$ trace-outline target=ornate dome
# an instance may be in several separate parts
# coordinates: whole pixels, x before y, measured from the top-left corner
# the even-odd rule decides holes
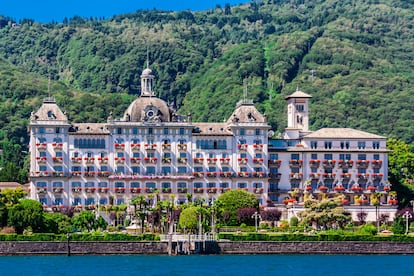
[[[151,69],[149,68],[147,68],[143,70],[141,76],[153,76],[153,73]]]
[[[140,97],[133,101],[125,112],[123,118],[124,121],[141,122],[171,122],[171,112],[166,102],[158,98],[154,97]]]

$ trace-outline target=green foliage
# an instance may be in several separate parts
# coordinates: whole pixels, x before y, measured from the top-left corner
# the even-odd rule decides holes
[[[392,226],[392,232],[396,234],[404,234],[406,230],[405,222],[402,216],[398,215],[394,220]]]
[[[158,236],[151,234],[135,235],[123,234],[119,233],[115,234],[111,233],[107,233],[103,234],[99,233],[95,233],[93,234],[70,234],[70,241],[154,241],[159,240]],[[66,234],[57,234],[37,233],[29,235],[5,234],[0,234],[0,241],[66,241],[67,239]]]
[[[179,220],[179,225],[181,229],[185,229],[189,231],[194,231],[198,229],[199,221],[199,215],[201,215],[201,207],[197,206],[191,206],[187,208],[186,208],[181,212]]]
[[[17,234],[22,234],[24,230],[30,227],[33,232],[39,232],[43,225],[43,208],[40,202],[34,200],[26,199],[21,199],[18,203],[11,206],[8,210],[8,225],[14,227]]]
[[[358,232],[359,234],[368,235],[376,235],[378,231],[376,226],[371,223],[367,223],[359,227]]]
[[[224,219],[223,215],[227,214],[230,216],[224,220],[227,225],[238,225],[238,221],[237,212],[240,208],[250,207],[258,209],[259,206],[258,201],[254,194],[249,193],[243,190],[232,190],[220,195],[215,203],[219,211],[219,216],[220,214],[222,220]]]
[[[90,231],[100,229],[105,229],[107,225],[106,221],[101,217],[96,218],[95,214],[89,211],[81,211],[79,214],[72,217],[72,225],[75,230],[82,231]]]

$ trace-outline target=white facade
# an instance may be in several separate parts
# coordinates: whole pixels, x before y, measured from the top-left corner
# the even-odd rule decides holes
[[[178,115],[163,101],[155,97],[153,86],[154,77],[150,69],[145,69],[141,76],[143,88],[141,95],[129,107],[122,118],[114,119],[110,113],[106,123],[71,123],[52,98],[46,99],[38,111],[32,114],[29,127],[31,156],[30,166],[31,198],[41,201],[46,208],[58,209],[63,206],[71,206],[75,208],[94,208],[99,204],[123,204],[140,194],[158,193],[161,199],[173,199],[178,203],[185,202],[189,193],[193,199],[202,198],[210,202],[229,189],[244,189],[255,194],[263,207],[294,202],[299,205],[308,197],[329,197],[343,194],[345,205],[374,205],[377,199],[383,206],[394,202],[388,191],[386,138],[380,136],[352,129],[323,129],[313,132],[309,131],[308,100],[312,97],[298,90],[287,98],[288,108],[288,125],[283,139],[268,140],[269,127],[266,117],[258,112],[252,101],[244,100],[239,102],[230,118],[225,123],[193,123],[189,114],[186,118]]]

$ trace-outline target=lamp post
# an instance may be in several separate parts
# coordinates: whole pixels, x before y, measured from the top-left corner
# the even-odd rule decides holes
[[[261,217],[259,213],[256,211],[252,216],[253,219],[254,217],[255,221],[255,229],[257,233],[258,231],[258,219],[260,222]]]
[[[411,200],[410,203],[412,205],[413,211],[414,213],[414,200]]]
[[[67,256],[70,256],[71,252],[70,251],[70,234],[68,233],[66,234],[67,244]]]
[[[413,218],[412,217],[412,216],[409,211],[406,211],[403,215],[403,217],[406,221],[406,234],[405,232],[406,236],[408,234],[409,226],[409,219]]]

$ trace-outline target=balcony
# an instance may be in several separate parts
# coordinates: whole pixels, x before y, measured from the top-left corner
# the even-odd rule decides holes
[[[204,189],[202,188],[193,188],[193,192],[196,193],[204,193]]]
[[[375,180],[382,180],[383,176],[383,174],[381,173],[373,173],[372,175],[372,179]]]
[[[135,164],[139,164],[141,160],[141,158],[135,157],[131,157],[130,160],[131,163]]]
[[[206,189],[207,191],[208,192],[206,193],[213,194],[217,193],[218,189],[215,187],[210,187]]]
[[[137,187],[133,188],[131,186],[130,191],[130,193],[132,193],[136,194],[141,192],[141,188],[135,188]]]
[[[238,144],[237,146],[240,152],[241,151],[246,151],[248,147],[248,145],[246,144]]]
[[[46,157],[42,157],[38,156],[39,157],[36,157],[37,162],[40,164],[45,164],[47,160],[47,158]]]
[[[171,163],[171,157],[166,157],[162,158],[162,163],[169,164]]]
[[[342,173],[341,176],[342,180],[349,180],[351,178],[352,174],[350,173]]]
[[[171,144],[162,144],[162,147],[163,151],[171,151]]]
[[[219,175],[221,177],[231,177],[232,176],[232,172],[228,171],[226,172],[220,172]]]
[[[264,192],[264,188],[253,188],[253,193],[256,194],[262,194]]]
[[[108,172],[110,171],[99,171],[95,174],[99,177],[108,177],[110,173]]]
[[[266,176],[267,175],[263,172],[253,172],[252,175],[252,177],[257,177],[262,178]]]
[[[372,160],[371,163],[372,168],[381,168],[382,166],[382,160]]]
[[[290,175],[289,175],[291,180],[301,180],[303,178],[303,174],[301,173],[290,173]]]
[[[323,185],[321,185],[320,187],[319,185],[319,189],[318,187],[319,191],[323,192],[327,192],[329,190],[328,187],[327,187]]]
[[[253,144],[253,147],[255,151],[263,151],[264,146],[262,145],[264,144]]]
[[[262,165],[264,161],[264,158],[253,158],[252,160],[254,164]]]
[[[84,160],[86,164],[93,164],[95,160],[95,158],[91,157],[85,157]]]
[[[78,193],[82,192],[82,188],[80,187],[72,187],[71,190],[73,193]]]
[[[202,164],[204,162],[204,158],[193,158],[193,162],[198,164]]]
[[[318,173],[310,173],[309,175],[310,179],[314,180],[318,180],[320,178],[320,174]]]
[[[206,177],[216,177],[217,175],[217,173],[215,172],[206,172]]]
[[[224,193],[231,190],[229,189],[231,188],[220,188],[217,190],[221,193]]]
[[[122,150],[126,149],[125,148],[125,144],[121,143],[123,144],[119,143],[115,143],[114,146],[115,149],[119,151]]]
[[[290,168],[291,167],[301,167],[303,163],[303,160],[297,160],[293,159],[289,161]]]
[[[369,177],[369,174],[365,173],[358,173],[357,176],[358,180],[363,181],[367,181]]]
[[[177,144],[178,150],[179,151],[186,151],[187,149],[187,144]]]
[[[374,193],[377,189],[375,186],[371,185],[370,184],[367,188],[367,192],[372,193]]]
[[[125,187],[115,187],[114,189],[115,193],[125,193],[126,189]]]
[[[323,160],[323,162],[322,163],[324,168],[334,168],[336,163],[336,160]]]
[[[271,159],[267,161],[269,162],[268,163],[269,167],[275,167],[279,168],[281,164],[281,160]]]
[[[93,171],[88,171],[90,172],[86,171],[82,174],[86,177],[91,177],[95,176],[95,172]]]
[[[354,163],[354,161],[352,160],[339,160],[338,163],[338,167],[343,169],[346,168],[352,168]]]
[[[114,159],[117,164],[124,164],[125,162],[125,157],[115,157]]]
[[[37,143],[36,146],[37,150],[40,151],[45,151],[47,148],[47,143]]]
[[[53,187],[52,189],[53,193],[62,193],[64,190],[64,188],[62,187]]]
[[[52,146],[55,151],[61,151],[63,148],[63,143],[52,143]]]
[[[47,193],[47,187],[37,187],[36,189],[37,193],[41,194],[46,193]]]
[[[357,160],[357,168],[367,168],[370,162],[368,161],[370,160]]]
[[[345,187],[341,185],[335,185],[333,189],[333,190],[337,192],[341,192],[345,191]]]
[[[363,190],[361,186],[357,185],[353,185],[351,188],[351,191],[356,192],[361,192]]]
[[[54,156],[53,158],[52,156],[52,162],[55,163],[63,163],[63,157],[58,157]]]
[[[73,163],[77,163],[77,164],[81,163],[82,159],[81,157],[71,157],[72,164]]]
[[[280,173],[269,173],[269,178],[274,179],[280,179],[282,174]]]
[[[335,173],[324,173],[323,176],[324,179],[329,180],[331,179],[335,179],[336,175]]]
[[[47,176],[45,177],[50,176],[50,173],[47,171],[39,171],[41,172],[36,172],[36,175],[39,176]]]
[[[204,173],[202,172],[193,172],[193,176],[196,177],[200,178],[204,176]]]
[[[212,164],[216,164],[217,160],[217,158],[207,158],[207,163],[211,165]]]
[[[139,151],[140,149],[140,144],[135,144],[131,143],[130,146],[131,150],[134,151]]]
[[[109,189],[108,187],[98,187],[98,193],[108,193]]]
[[[188,160],[188,158],[181,158],[181,157],[177,159],[177,162],[181,164],[186,164]]]
[[[230,158],[220,158],[219,161],[220,159],[220,164],[224,165],[228,165],[230,162]]]
[[[97,159],[100,164],[107,164],[108,162],[108,157],[100,157]]]
[[[238,176],[241,177],[250,177],[250,173],[248,172],[238,172]]]
[[[52,176],[64,176],[64,172],[62,171],[53,171],[52,174]]]
[[[145,163],[148,164],[156,164],[158,159],[155,157],[145,157],[144,160]]]
[[[144,147],[146,151],[155,151],[156,149],[156,144],[145,144]]]
[[[96,189],[95,187],[85,187],[85,192],[88,193],[95,193]]]
[[[177,192],[180,193],[187,193],[188,192],[188,188],[177,188]]]
[[[311,159],[309,162],[309,166],[312,168],[318,168],[320,165],[320,160],[316,159]]]
[[[74,176],[81,176],[82,174],[82,172],[78,171],[71,171],[71,175]]]
[[[172,188],[170,187],[165,187],[161,189],[161,192],[164,193],[171,193],[172,192]]]
[[[238,163],[241,165],[246,165],[248,162],[248,158],[238,158]]]

